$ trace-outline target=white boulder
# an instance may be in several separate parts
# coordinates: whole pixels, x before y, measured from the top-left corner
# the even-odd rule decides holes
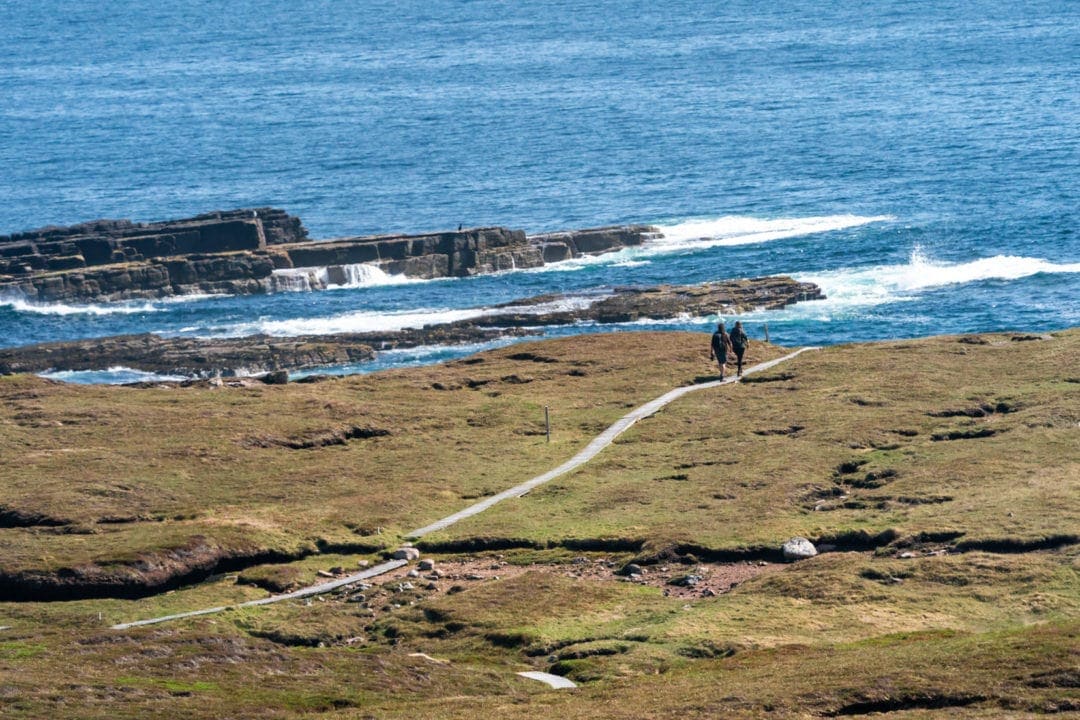
[[[808,539],[801,537],[794,537],[783,544],[781,549],[785,560],[791,562],[810,558],[816,556],[818,552],[814,545]]]

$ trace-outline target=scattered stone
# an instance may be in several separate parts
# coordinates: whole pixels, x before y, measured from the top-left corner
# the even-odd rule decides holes
[[[438,590],[438,585],[434,582],[429,582],[424,588],[431,591]]]
[[[695,574],[689,574],[675,577],[669,580],[669,584],[682,587],[694,587],[704,580],[702,576]]]
[[[266,373],[259,378],[264,384],[271,385],[283,385],[289,383],[289,375],[287,370],[277,370]]]
[[[471,573],[465,576],[465,580],[476,581],[483,580],[484,578],[483,576],[475,573]]]
[[[332,572],[323,570],[319,570],[316,574],[320,577],[329,578],[333,578],[336,576]]]
[[[420,552],[416,548],[406,545],[396,550],[392,555],[393,559],[410,561],[418,560],[420,556]]]
[[[335,566],[330,568],[329,572],[336,575],[345,573],[345,569],[341,566]]]
[[[420,575],[419,571],[412,569],[406,573],[407,577],[413,578],[417,578],[421,576]]]
[[[811,542],[805,538],[799,537],[794,537],[783,544],[781,549],[785,560],[789,562],[806,559],[816,556],[818,554],[817,550]]]
[[[453,585],[447,590],[447,594],[450,595],[458,593],[463,591],[466,589],[460,585]]]
[[[905,559],[910,559],[916,557],[915,553],[909,552],[904,552],[899,555],[900,558]]]
[[[363,559],[358,562],[358,566],[362,568],[366,568],[370,566],[370,561],[366,559]]]
[[[435,564],[433,560],[429,559],[421,559],[418,564],[419,569],[423,571],[429,571],[434,570]]]
[[[712,589],[706,588],[706,589],[702,591],[702,597],[714,597],[717,595]]]
[[[399,584],[398,587],[398,591],[401,592],[412,590],[415,588],[412,583],[406,581]]]
[[[629,577],[630,576],[643,574],[644,570],[641,566],[635,563],[628,563],[618,570],[616,574]]]

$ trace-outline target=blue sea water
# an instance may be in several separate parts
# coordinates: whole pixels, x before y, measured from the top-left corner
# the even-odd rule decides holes
[[[362,2],[90,3],[11,0],[0,5],[0,234],[103,217],[159,220],[236,207],[275,205],[301,217],[314,238],[498,224],[534,232],[621,223],[651,223],[665,228],[664,242],[559,267],[467,279],[409,282],[386,278],[324,292],[83,306],[34,306],[18,298],[0,298],[0,346],[136,332],[217,336],[266,332],[279,335],[406,326],[482,312],[492,304],[555,290],[587,295],[615,285],[695,282],[782,272],[820,283],[830,299],[744,318],[752,333],[787,344],[830,343],[972,331],[1044,331],[1080,324],[1080,6],[1074,0],[730,3],[546,0],[411,0]],[[429,348],[385,355],[373,368],[436,361],[470,349]],[[716,316],[636,326],[707,330]],[[583,326],[549,331],[560,334],[599,330]],[[90,379],[126,377],[122,370]]]

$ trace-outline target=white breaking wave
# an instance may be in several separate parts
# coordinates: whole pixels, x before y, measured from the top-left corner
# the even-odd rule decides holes
[[[83,305],[60,303],[37,303],[21,298],[0,298],[0,306],[8,306],[17,312],[45,315],[94,315],[98,316],[118,314],[133,314],[163,312],[163,308],[157,306],[156,302],[143,301],[139,302],[126,302],[106,305],[94,304]]]
[[[663,235],[649,243],[654,250],[672,251],[720,246],[730,246],[761,243],[776,240],[845,229],[869,224],[894,220],[893,216],[886,215],[878,216],[835,215],[800,218],[782,218],[769,220],[742,216],[726,216],[714,219],[689,221],[673,225],[658,225]]]
[[[38,373],[40,377],[66,382],[80,384],[124,384],[138,382],[178,382],[190,379],[184,376],[164,375],[133,369],[123,366],[115,366],[104,370],[72,371],[61,371]]]
[[[584,256],[527,270],[525,272],[574,272],[593,265],[635,266],[649,263],[651,257],[723,246],[748,245],[845,229],[874,223],[892,221],[895,217],[888,215],[874,216],[835,215],[797,218],[764,219],[742,216],[726,216],[714,219],[696,220],[670,225],[656,225],[663,235],[647,240],[643,244],[600,255]]]
[[[815,273],[801,273],[796,275],[797,279],[818,284],[832,304],[869,305],[912,299],[913,294],[921,290],[988,280],[1013,280],[1041,273],[1080,273],[1080,263],[1057,264],[1043,259],[1001,255],[960,263],[948,263],[935,261],[929,258],[921,247],[917,246],[912,250],[908,264],[888,265]]]
[[[226,294],[191,293],[164,297],[151,300],[132,300],[101,304],[37,303],[20,296],[0,297],[0,306],[7,306],[18,312],[33,314],[66,316],[71,315],[91,315],[95,316],[136,314],[164,312],[171,305],[231,297]]]
[[[271,277],[271,290],[279,292],[302,292],[316,290],[342,288],[354,288],[411,283],[419,281],[402,275],[389,275],[376,265],[364,263],[342,265],[277,269],[273,271]]]
[[[429,325],[443,324],[485,316],[505,313],[536,314],[572,310],[587,307],[605,296],[599,295],[571,296],[536,305],[508,306],[497,308],[484,307],[457,309],[415,309],[395,311],[357,311],[329,317],[280,320],[261,318],[257,321],[235,325],[214,335],[230,337],[263,334],[279,337],[344,333],[383,332],[419,328]]]
[[[385,331],[420,328],[426,325],[447,323],[479,316],[485,312],[481,309],[450,310],[417,309],[391,312],[358,311],[330,317],[318,318],[301,318],[285,320],[260,319],[254,323],[244,323],[226,331],[227,335],[265,334],[280,337]]]

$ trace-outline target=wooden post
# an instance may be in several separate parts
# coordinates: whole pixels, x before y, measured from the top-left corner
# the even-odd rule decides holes
[[[768,343],[769,341],[769,334],[768,327],[767,323],[764,324],[764,328],[765,342]]]
[[[549,407],[546,405],[544,409],[545,413],[545,420],[546,434],[547,442],[550,443],[551,436],[551,432],[549,412]]]

